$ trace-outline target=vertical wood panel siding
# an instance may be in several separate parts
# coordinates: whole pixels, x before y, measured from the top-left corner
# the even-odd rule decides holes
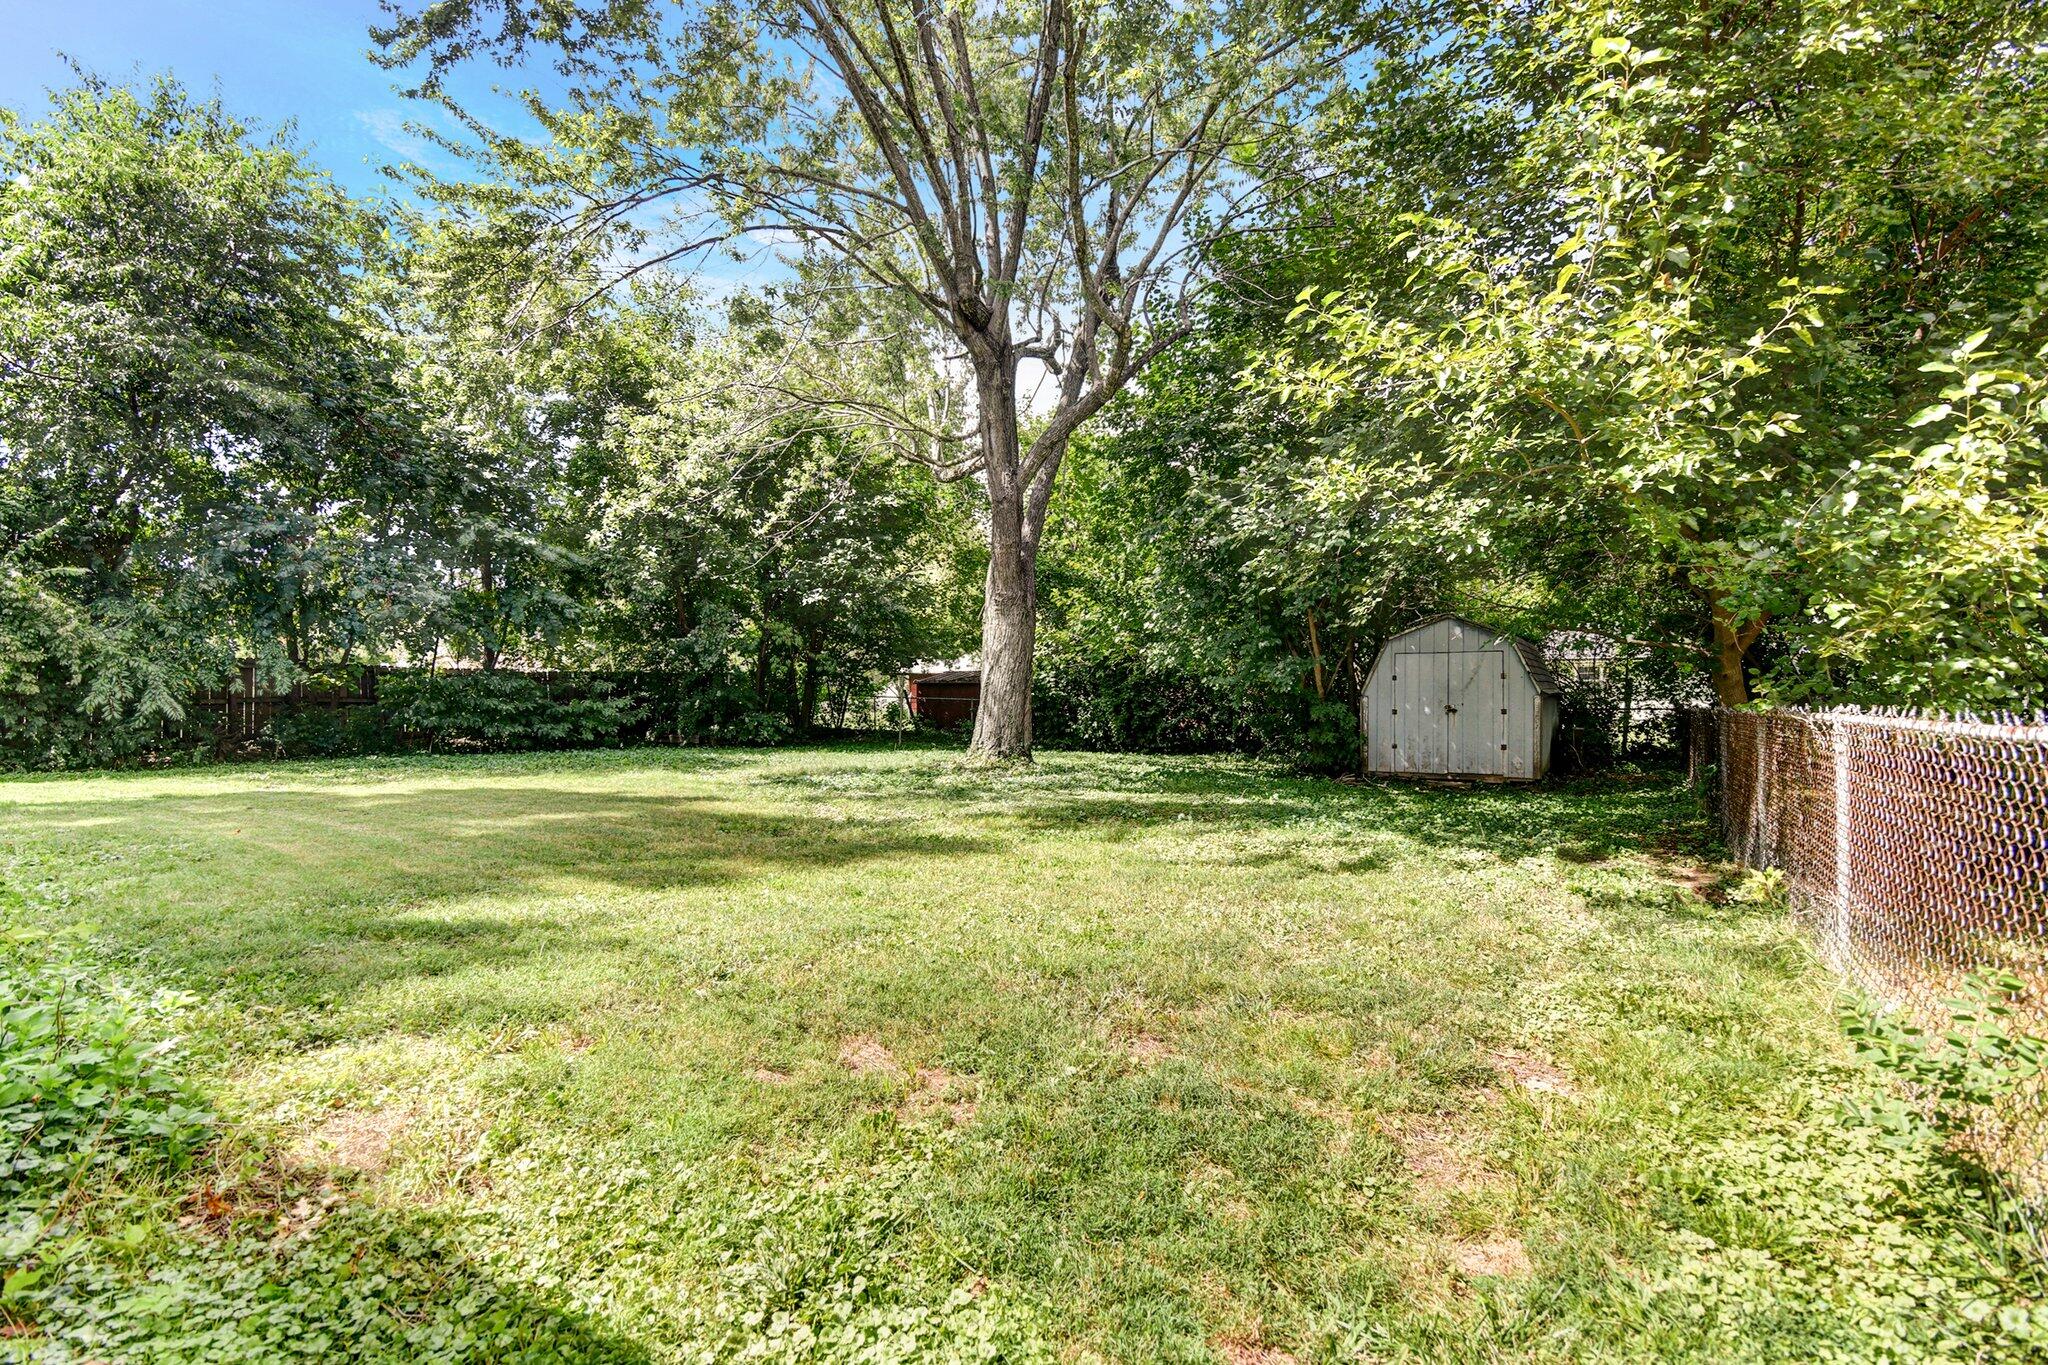
[[[1367,769],[1378,774],[1461,776],[1533,781],[1547,771],[1558,709],[1552,686],[1531,673],[1520,642],[1460,617],[1441,617],[1410,628],[1387,641],[1369,674],[1360,709]]]

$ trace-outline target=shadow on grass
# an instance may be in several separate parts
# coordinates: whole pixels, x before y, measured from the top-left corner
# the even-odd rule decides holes
[[[411,1210],[344,1208],[325,1223],[282,1238],[269,1218],[236,1220],[207,1234],[182,1232],[127,1267],[77,1262],[30,1310],[37,1328],[54,1341],[91,1344],[90,1355],[140,1361],[199,1359],[256,1362],[345,1360],[409,1365],[422,1360],[467,1365],[645,1365],[649,1352],[569,1307],[498,1278],[478,1262],[433,1215]]]
[[[644,937],[615,931],[612,895],[725,886],[900,857],[956,857],[991,847],[990,839],[934,831],[917,822],[745,809],[716,796],[649,796],[523,785],[350,792],[256,790],[215,795],[119,797],[21,806],[11,812],[16,878],[68,887],[67,914],[86,913],[115,944],[141,950],[208,987],[229,976],[262,993],[266,978],[299,995],[310,985],[334,995],[391,980],[504,964],[533,956],[580,957],[622,952],[644,944]],[[565,900],[541,913],[524,904],[538,897]],[[134,893],[138,874],[149,895]]]
[[[1525,786],[1441,786],[1391,781],[1352,782],[1293,776],[1256,760],[1138,756],[1049,754],[1033,772],[995,775],[943,760],[922,760],[852,775],[774,772],[753,779],[763,785],[878,800],[941,801],[964,813],[1040,835],[1070,831],[1111,843],[1170,823],[1244,832],[1295,825],[1395,834],[1429,847],[1483,853],[1507,860],[1550,853],[1571,862],[1596,863],[1654,848],[1704,855],[1713,847],[1701,805],[1679,779],[1612,781],[1590,778]],[[1260,864],[1285,860],[1286,855],[1264,850],[1249,857]],[[1377,870],[1384,862],[1366,854],[1359,870]]]
[[[1223,862],[1369,874],[1392,865],[1388,834],[1418,847],[1506,861],[1546,855],[1588,865],[1670,844],[1671,831],[1704,827],[1696,800],[1680,784],[1451,789],[1296,778],[1254,761],[1055,754],[1025,773],[991,774],[930,751],[798,768],[803,756],[784,751],[720,764],[720,787],[708,792],[645,794],[493,778],[549,775],[551,757],[577,774],[636,756],[549,756],[390,765],[394,777],[425,768],[435,784],[331,786],[322,782],[163,793],[100,785],[85,799],[21,803],[5,811],[17,882],[64,888],[66,915],[92,918],[114,945],[142,952],[200,990],[229,984],[243,998],[326,1002],[384,984],[538,962],[563,973],[598,959],[647,958],[657,971],[668,946],[622,916],[620,896],[742,885],[899,859],[947,859],[1013,850],[1022,840],[1068,837],[1107,846],[1167,827],[1246,839]],[[777,797],[769,806],[744,804],[750,791]]]

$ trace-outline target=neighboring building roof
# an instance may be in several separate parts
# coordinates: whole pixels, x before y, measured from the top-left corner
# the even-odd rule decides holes
[[[1602,660],[1619,658],[1623,652],[1621,642],[1611,636],[1591,630],[1562,630],[1548,633],[1543,640],[1547,657]]]
[[[906,673],[904,676],[908,682],[919,684],[958,685],[970,683],[978,684],[981,679],[981,671],[977,669]]]
[[[1477,631],[1491,633],[1514,648],[1533,683],[1541,693],[1556,695],[1564,691],[1536,643],[1501,632],[1455,613],[1444,612],[1432,615],[1416,622],[1389,637],[1388,644],[1408,634],[1444,620],[1456,621]]]

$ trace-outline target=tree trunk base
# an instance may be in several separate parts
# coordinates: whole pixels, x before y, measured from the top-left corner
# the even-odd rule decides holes
[[[1000,763],[1030,762],[1033,737],[1031,698],[1036,619],[1035,567],[1031,550],[998,538],[993,546],[984,601],[981,682],[970,753],[977,760]]]
[[[1019,753],[1004,754],[987,752],[971,744],[963,761],[966,766],[978,771],[995,773],[1028,770],[1036,764],[1034,754],[1029,750]]]

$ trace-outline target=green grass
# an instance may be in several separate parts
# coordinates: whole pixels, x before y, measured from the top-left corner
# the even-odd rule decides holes
[[[1669,782],[1451,791],[1297,780],[1245,762],[1048,755],[1026,774],[979,774],[934,750],[852,748],[378,761],[20,781],[0,785],[0,833],[17,913],[54,925],[89,921],[109,973],[187,991],[184,1067],[222,1117],[221,1137],[199,1169],[105,1195],[86,1237],[9,1339],[54,1359],[279,1359],[345,1342],[400,1358],[637,1360],[985,1356],[1126,1361],[1722,1357],[1729,1345],[1809,1359],[1833,1329],[1767,1283],[1761,1319],[1695,1283],[1703,1228],[1790,1266],[1856,1255],[1804,1246],[1779,1218],[1717,1203],[1709,1154],[1849,1083],[1831,985],[1774,905],[1710,904],[1694,890],[1709,840],[1695,798]]]

